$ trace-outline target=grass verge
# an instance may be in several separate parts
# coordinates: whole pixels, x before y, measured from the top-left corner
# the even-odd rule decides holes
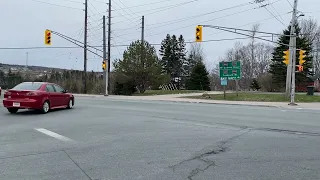
[[[176,94],[180,94],[197,93],[201,93],[204,91],[188,90],[148,90],[143,93],[136,93],[132,95],[137,96],[144,96],[161,95]]]
[[[239,101],[250,101],[269,102],[289,102],[290,99],[286,97],[282,94],[263,94],[239,93],[239,96],[236,95],[236,93],[228,93],[230,94],[226,94],[226,99],[224,99],[224,95],[222,94],[205,94],[201,96],[184,97],[187,98],[199,99],[218,100]],[[295,99],[296,102],[320,102],[320,96],[311,96],[300,94],[296,94]]]

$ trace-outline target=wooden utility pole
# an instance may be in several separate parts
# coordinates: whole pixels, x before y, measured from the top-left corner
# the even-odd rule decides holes
[[[296,56],[296,38],[295,27],[297,19],[297,6],[298,0],[295,0],[294,3],[291,26],[290,38],[290,42],[292,42],[290,49],[290,59],[288,67],[290,67],[291,72],[290,77],[291,75],[290,84],[292,86],[288,86],[291,88],[290,95],[290,105],[296,105],[295,102],[295,80]]]
[[[85,0],[85,14],[84,35],[84,81],[83,79],[84,87],[84,92],[86,95],[87,91],[87,32],[88,28],[87,30],[88,16],[87,18],[88,12],[88,0]]]
[[[141,30],[142,28],[141,35],[141,42],[143,46],[144,44],[144,16],[142,16],[142,25]]]
[[[107,58],[106,45],[106,27],[105,16],[103,16],[103,60],[104,62]],[[107,71],[108,70],[104,70],[103,75],[104,73],[105,89],[105,94],[103,95],[108,96],[108,75],[109,75]]]
[[[108,90],[108,94],[110,94],[110,69],[111,53],[111,0],[109,0],[108,7],[108,51],[107,64],[108,68],[107,72],[108,76],[107,74],[108,81],[107,79],[108,86],[107,88]]]

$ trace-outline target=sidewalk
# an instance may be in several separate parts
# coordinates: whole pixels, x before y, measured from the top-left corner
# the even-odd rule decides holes
[[[293,108],[298,109],[298,108],[307,109],[320,110],[320,103],[300,103],[299,102],[297,106],[292,106],[288,105],[288,102],[265,102],[243,101],[234,101],[214,100],[198,99],[184,98],[182,97],[195,96],[199,96],[203,94],[204,93],[192,93],[188,94],[173,94],[167,95],[145,96],[117,96],[113,95],[107,96],[106,97],[102,95],[85,95],[75,94],[75,96],[82,97],[91,97],[102,98],[111,99],[132,100],[138,100],[159,101],[176,102],[197,103],[213,104],[234,105],[254,106],[269,107],[289,108]],[[222,92],[209,92],[209,94],[219,94]]]

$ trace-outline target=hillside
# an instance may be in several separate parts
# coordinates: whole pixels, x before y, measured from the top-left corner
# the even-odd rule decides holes
[[[60,72],[64,71],[65,70],[70,70],[68,69],[54,68],[50,67],[38,66],[28,66],[28,70],[41,73],[46,72],[50,72],[48,71],[54,70]],[[26,66],[24,65],[7,64],[4,64],[0,63],[0,70],[1,70],[5,72],[9,70],[9,69],[19,71],[24,71],[26,70]]]

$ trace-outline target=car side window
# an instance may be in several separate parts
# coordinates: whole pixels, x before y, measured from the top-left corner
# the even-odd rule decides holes
[[[46,91],[49,92],[55,92],[54,87],[51,85],[47,84],[46,87]]]
[[[64,89],[57,85],[54,85],[54,87],[57,93],[58,92],[64,92]]]

